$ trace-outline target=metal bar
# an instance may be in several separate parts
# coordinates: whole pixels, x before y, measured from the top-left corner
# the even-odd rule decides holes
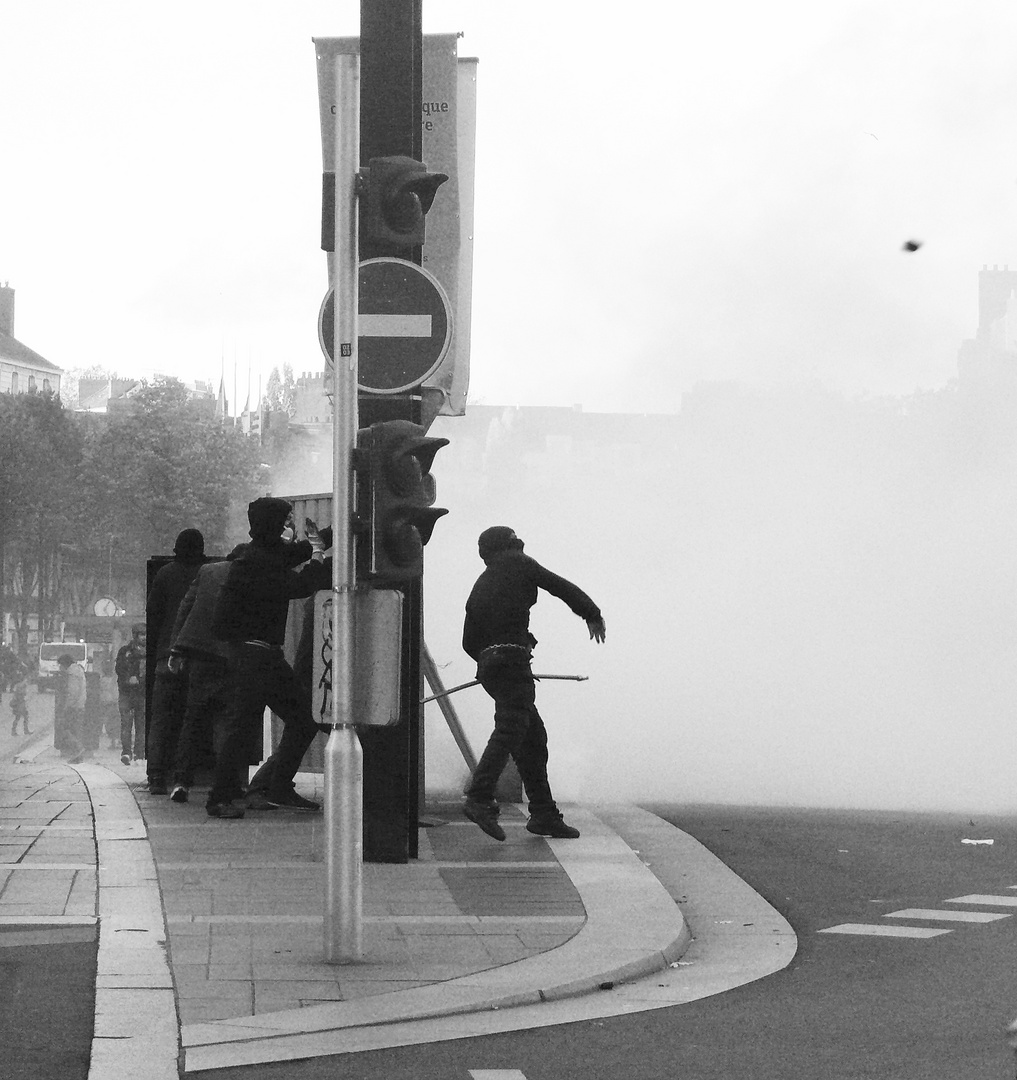
[[[351,523],[354,489],[353,456],[358,426],[357,370],[358,249],[357,178],[359,167],[359,56],[337,55],[335,75],[336,125],[335,156],[335,245],[329,257],[334,294],[333,494],[332,507],[333,547],[332,730],[326,744],[324,765],[326,882],[324,925],[324,960],[333,963],[354,962],[362,958],[363,828],[363,755],[353,716],[353,667],[355,560]]]
[[[421,665],[426,679],[434,694],[430,697],[421,699],[421,705],[436,700],[457,745],[471,773],[477,768],[477,759],[470,745],[454,708],[447,700],[448,696],[460,689],[477,684],[477,680],[448,690],[444,689],[440,674],[426,643],[422,642],[421,657]]]
[[[479,680],[473,680],[464,684],[460,684],[450,689],[440,689],[428,676],[428,681],[435,693],[421,700],[421,705],[445,698],[454,693],[480,684]],[[589,677],[585,676],[574,675],[533,674],[534,681],[547,680],[588,681]]]

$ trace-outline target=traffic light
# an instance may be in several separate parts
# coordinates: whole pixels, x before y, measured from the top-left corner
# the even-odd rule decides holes
[[[379,586],[419,578],[423,571],[423,547],[430,539],[435,521],[449,511],[432,507],[436,497],[435,480],[430,471],[436,451],[448,444],[448,439],[427,437],[424,428],[407,420],[393,420],[375,424],[359,431],[357,460],[361,475],[358,487],[358,517],[366,528],[358,547],[357,576]]]
[[[425,236],[425,217],[433,202],[437,188],[449,178],[446,174],[428,172],[424,164],[412,158],[402,156],[372,157],[367,169],[362,171],[366,197],[361,198],[360,230],[362,239],[399,248],[410,248],[423,244]]]

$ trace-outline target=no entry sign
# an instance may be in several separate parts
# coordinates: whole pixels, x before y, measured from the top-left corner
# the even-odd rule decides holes
[[[408,261],[387,257],[364,261],[359,268],[358,355],[358,385],[361,390],[382,394],[395,394],[417,387],[437,369],[446,355],[452,338],[453,320],[451,306],[442,285],[427,271]],[[328,291],[319,314],[319,339],[322,349],[333,363],[334,309],[333,290]]]

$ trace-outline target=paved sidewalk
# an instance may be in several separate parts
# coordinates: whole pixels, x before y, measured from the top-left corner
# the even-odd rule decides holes
[[[497,844],[460,816],[458,804],[429,805],[427,817],[442,823],[420,830],[420,859],[408,864],[364,866],[364,956],[360,964],[325,964],[322,911],[324,888],[322,816],[289,811],[249,812],[242,821],[210,819],[204,811],[204,792],[196,789],[187,805],[148,795],[142,765],[122,766],[111,751],[79,767],[62,764],[51,747],[40,746],[30,760],[0,767],[0,925],[28,919],[100,923],[96,1011],[90,1080],[163,1080],[204,1070],[410,1043],[561,1021],[560,1005],[583,999],[600,1014],[661,1006],[697,996],[676,962],[693,939],[678,902],[688,903],[689,879],[717,861],[688,847],[688,865],[665,888],[666,868],[649,869],[642,860],[678,862],[668,846],[685,835],[635,808],[604,812],[569,806],[566,816],[583,831],[579,841],[551,841],[528,834],[520,807],[503,812],[508,841]],[[729,955],[713,991],[779,969],[794,953],[772,936],[760,943],[770,952],[731,981]],[[594,992],[637,980],[657,972],[652,999]],[[309,795],[316,778],[304,775],[297,786]],[[765,933],[783,935],[785,924],[772,923]],[[755,902],[738,892],[737,905]],[[682,985],[665,988],[680,973]]]

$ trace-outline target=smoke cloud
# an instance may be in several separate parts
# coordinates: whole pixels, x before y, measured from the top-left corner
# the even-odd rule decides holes
[[[541,683],[537,700],[550,734],[552,783],[559,798],[1003,811],[1013,809],[1011,754],[1017,688],[1014,609],[1017,520],[1013,480],[1017,449],[1011,418],[1017,395],[1010,384],[963,383],[906,399],[851,400],[813,385],[752,390],[732,384],[699,386],[671,417],[611,417],[562,409],[474,409],[466,419],[440,419],[431,430],[452,440],[435,461],[440,504],[450,508],[427,549],[425,636],[448,686],[475,675],[460,645],[464,600],[482,567],[475,538],[488,524],[510,524],[526,540],[527,553],[588,591],[604,610],[609,638],[603,647],[589,641],[585,625],[554,597],[542,596],[533,612],[537,672],[589,674],[589,683]],[[457,788],[467,775],[439,714],[428,705],[429,784]],[[491,729],[492,703],[479,687],[451,698],[478,753]]]

